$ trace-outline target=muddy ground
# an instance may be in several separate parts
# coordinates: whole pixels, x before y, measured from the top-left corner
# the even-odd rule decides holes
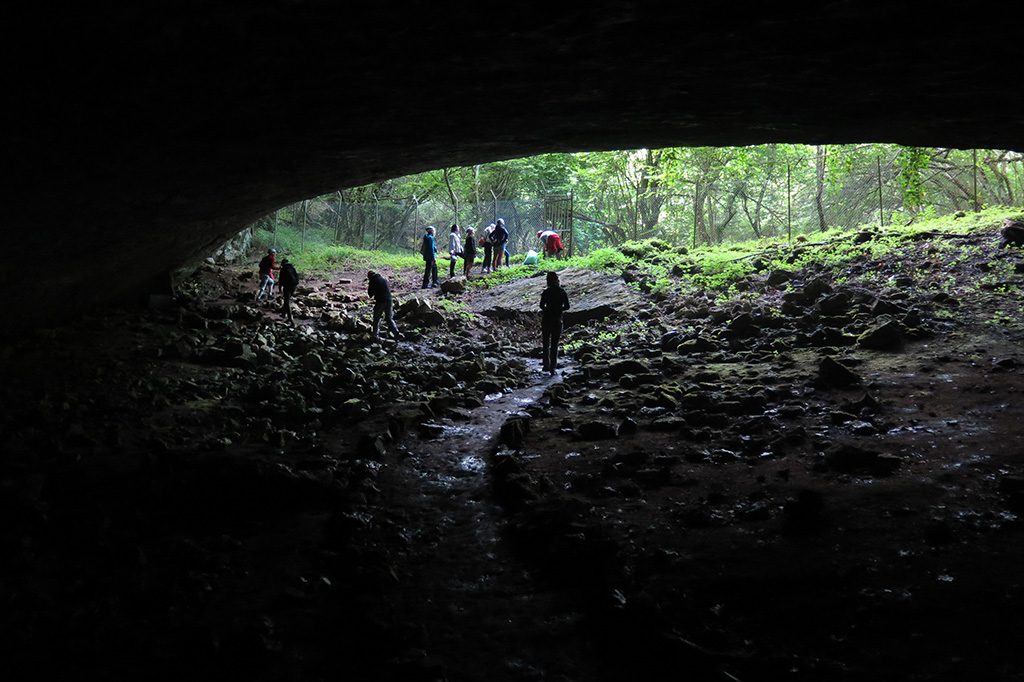
[[[623,306],[566,329],[570,355],[555,378],[539,372],[537,319],[514,309],[489,310],[482,289],[451,296],[415,290],[416,273],[394,273],[403,341],[370,339],[363,271],[303,281],[296,327],[285,325],[276,306],[254,306],[251,268],[204,266],[173,301],[153,299],[151,309],[110,311],[4,345],[3,422],[0,645],[8,680],[73,675],[104,679],[431,680],[1022,680],[1024,444],[1021,440],[1021,253],[1000,249],[993,234],[918,237],[893,256],[856,258],[842,274],[817,265],[754,273],[731,299],[693,291],[677,296],[649,290],[635,270],[624,272]]]

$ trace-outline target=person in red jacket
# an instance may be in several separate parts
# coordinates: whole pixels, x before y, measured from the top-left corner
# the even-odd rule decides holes
[[[276,249],[271,248],[263,259],[259,262],[259,276],[260,280],[258,292],[256,296],[257,301],[265,299],[269,301],[273,295],[273,289],[276,283],[274,271],[280,269],[276,262]]]

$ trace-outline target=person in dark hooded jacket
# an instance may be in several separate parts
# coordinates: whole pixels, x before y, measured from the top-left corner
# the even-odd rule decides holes
[[[567,293],[560,285],[558,274],[550,271],[547,274],[547,287],[542,293],[540,301],[540,308],[542,312],[542,349],[544,370],[554,376],[557,368],[558,346],[562,330],[562,313],[570,308],[570,304]]]
[[[385,277],[374,271],[369,271],[367,275],[368,283],[368,296],[374,299],[373,326],[373,338],[379,338],[379,327],[382,316],[386,321],[388,326],[396,339],[403,338],[394,320],[393,302],[388,281]]]
[[[493,257],[493,270],[496,271],[500,269],[503,259],[505,256],[506,246],[509,239],[509,233],[502,218],[496,220],[494,230],[490,233],[489,239],[492,245]],[[508,266],[506,261],[506,268]]]
[[[299,278],[296,270],[293,264],[286,257],[282,262],[280,270],[279,281],[283,295],[283,308],[286,320],[291,324],[294,324],[291,307],[291,299],[299,282]]]

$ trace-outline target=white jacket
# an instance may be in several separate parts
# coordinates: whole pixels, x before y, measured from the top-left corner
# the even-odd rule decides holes
[[[449,252],[453,255],[463,253],[463,248],[460,237],[460,234],[454,232],[449,235]]]

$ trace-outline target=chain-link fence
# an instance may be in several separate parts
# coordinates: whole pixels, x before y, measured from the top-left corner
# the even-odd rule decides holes
[[[545,226],[543,199],[500,200],[460,205],[457,215],[451,206],[438,201],[419,201],[415,199],[385,200],[368,203],[343,202],[332,196],[311,199],[288,206],[260,219],[255,226],[262,246],[278,246],[281,240],[288,240],[288,247],[293,250],[327,244],[342,243],[366,249],[405,249],[418,251],[424,227],[431,225],[437,227],[437,234],[446,240],[452,222],[459,224],[465,234],[466,228],[473,227],[479,235],[486,226],[502,217],[510,234],[509,248],[513,253],[520,253],[537,248],[536,232]]]
[[[831,229],[851,229],[861,226],[905,225],[920,218],[935,217],[997,205],[1024,206],[1024,157],[1010,152],[997,161],[977,162],[969,154],[967,160],[937,156],[910,170],[898,155],[869,157],[833,170],[824,156],[801,158],[749,167],[744,174],[693,186],[691,193],[668,196],[657,227],[640,231],[639,237],[667,235],[676,243],[711,244],[765,237],[785,237]]]
[[[574,245],[576,255],[630,239],[658,237],[680,245],[702,245],[769,237],[791,237],[831,228],[852,229],[859,226],[905,224],[916,219],[997,205],[1024,206],[1024,156],[1011,152],[963,152],[931,153],[913,168],[901,152],[829,160],[827,148],[819,147],[815,156],[745,164],[737,171],[724,162],[719,169],[666,186],[662,184],[622,201],[607,201],[578,187],[576,197],[542,197],[460,203],[456,209],[449,200],[406,198],[356,202],[344,201],[341,192],[289,205],[261,219],[255,225],[259,246],[283,246],[293,251],[325,244],[341,243],[367,249],[418,250],[424,226],[434,225],[444,241],[453,222],[480,230],[502,217],[510,233],[510,250],[515,254],[539,248],[536,231],[553,228],[563,233],[563,240]]]

